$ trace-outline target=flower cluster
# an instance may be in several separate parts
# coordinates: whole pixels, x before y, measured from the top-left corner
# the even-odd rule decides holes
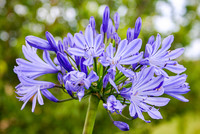
[[[161,37],[159,33],[154,41],[154,36],[150,37],[146,45],[144,52],[140,50],[142,45],[142,40],[138,38],[142,25],[142,21],[140,17],[136,20],[134,28],[129,28],[127,31],[127,39],[121,39],[118,34],[120,19],[118,12],[114,13],[114,23],[110,16],[110,12],[107,6],[104,11],[102,24],[98,32],[96,29],[95,20],[92,16],[84,32],[75,33],[74,36],[70,33],[61,41],[56,42],[53,36],[48,32],[46,32],[46,40],[33,36],[26,36],[26,45],[22,47],[24,55],[27,60],[19,58],[16,61],[18,66],[14,67],[14,71],[18,76],[20,83],[16,88],[16,92],[19,100],[24,102],[22,109],[23,109],[29,100],[32,100],[32,112],[34,112],[37,100],[40,105],[44,105],[42,95],[54,102],[59,102],[66,101],[58,99],[48,90],[54,88],[60,88],[72,97],[66,100],[76,99],[80,100],[92,94],[97,96],[105,104],[103,104],[115,126],[124,131],[130,130],[128,124],[120,121],[113,121],[111,114],[115,112],[125,118],[132,119],[140,118],[146,122],[150,122],[150,120],[146,120],[142,114],[146,112],[153,119],[162,119],[162,115],[159,111],[160,107],[167,105],[170,100],[171,99],[161,96],[165,94],[187,103],[189,101],[181,95],[189,92],[189,87],[186,81],[187,76],[183,73],[186,69],[176,61],[174,59],[178,58],[184,51],[184,48],[180,48],[173,50],[169,50],[174,39],[172,35],[168,36],[161,41]],[[58,77],[58,83],[35,80],[39,77],[45,74],[49,74],[51,73],[56,73]],[[129,117],[123,115],[123,110],[127,106],[129,109]],[[37,54],[37,49],[43,50],[43,60]],[[52,60],[48,51],[53,51],[54,60]],[[174,76],[169,76],[166,71],[167,70],[173,72]]]

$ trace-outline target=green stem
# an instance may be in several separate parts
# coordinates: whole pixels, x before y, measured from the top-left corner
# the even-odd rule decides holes
[[[99,99],[97,98],[98,97],[91,94],[89,99],[89,103],[87,111],[87,113],[84,126],[83,133],[81,134],[92,134],[95,121],[97,110],[99,102]]]

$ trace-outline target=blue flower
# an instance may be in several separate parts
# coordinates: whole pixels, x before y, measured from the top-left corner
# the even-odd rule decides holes
[[[27,43],[27,45],[22,47],[23,52],[26,59],[30,61],[23,60],[25,59],[18,58],[16,61],[18,65],[19,66],[15,66],[14,71],[17,74],[23,75],[25,76],[33,79],[45,74],[54,73],[58,73],[59,70],[58,69],[54,64],[51,59],[49,53],[46,51],[43,52],[43,61],[37,54],[37,49],[32,47],[30,47]]]
[[[188,84],[188,83],[185,82],[187,77],[187,75],[183,74],[182,75],[172,76],[168,77],[170,78],[165,78],[163,85],[164,91],[164,93],[169,95],[179,100],[184,102],[188,102],[189,100],[182,96],[181,94],[185,94],[190,91]]]
[[[115,28],[113,25],[113,23],[111,19],[109,19],[107,31],[107,39],[111,38],[112,40],[114,38]]]
[[[185,71],[186,69],[176,61],[173,61],[173,59],[175,59],[179,57],[184,51],[184,48],[179,48],[172,51],[167,51],[171,46],[172,41],[173,43],[174,37],[171,35],[164,39],[162,43],[162,46],[159,50],[159,48],[161,44],[161,38],[159,34],[158,34],[155,42],[153,37],[150,37],[149,42],[146,46],[144,55],[145,59],[143,59],[140,63],[143,65],[148,65],[157,67],[155,69],[157,75],[161,75],[161,74],[167,77],[168,76],[166,72],[161,69],[166,69],[177,74],[179,74]]]
[[[121,130],[124,131],[129,131],[129,125],[127,123],[119,121],[113,121],[113,124]]]
[[[128,44],[128,41],[126,40],[122,40],[119,44],[119,46],[115,55],[114,54],[114,49],[111,43],[109,45],[106,49],[106,51],[103,56],[99,58],[99,62],[104,66],[110,66],[110,69],[108,71],[111,69],[115,70],[116,68],[117,67],[124,75],[128,77],[132,77],[133,76],[133,72],[121,66],[124,65],[131,65],[138,62],[142,59],[142,53],[137,54],[141,47],[142,43],[143,42],[139,39],[136,39],[134,40]]]
[[[47,40],[42,39],[34,36],[28,36],[25,38],[27,43],[32,46],[39,49],[53,51],[57,52],[58,48],[54,39],[54,38],[51,33],[47,32],[46,31],[46,36]]]
[[[85,59],[84,64],[88,66],[93,64],[93,58],[98,56],[101,55],[105,48],[101,47],[102,42],[103,44],[102,36],[101,34],[97,35],[94,39],[93,32],[91,25],[89,24],[86,29],[85,32],[85,37],[84,35],[80,33],[76,33],[74,36],[75,47],[71,48],[68,48],[69,52],[74,55],[77,56],[81,56],[86,58],[86,61]]]
[[[69,61],[66,54],[63,54],[59,52],[57,54],[57,58],[60,64],[64,69],[65,67],[65,70],[69,71],[67,72],[73,71],[72,66]]]
[[[150,68],[145,68],[143,69],[135,75],[132,79],[132,87],[130,88],[125,88],[120,92],[122,96],[129,100],[131,104],[130,104],[129,108],[130,116],[134,117],[135,118],[139,117],[141,119],[147,122],[150,122],[145,120],[143,115],[142,112],[147,112],[151,118],[156,119],[162,119],[162,117],[158,109],[154,108],[154,106],[164,106],[168,103],[170,99],[161,97],[156,97],[154,96],[159,96],[163,94],[164,92],[163,88],[161,87],[163,83],[164,78],[161,74],[160,76],[154,77],[154,67],[148,67]]]
[[[20,100],[18,101],[23,101],[24,103],[22,106],[21,110],[23,109],[29,100],[33,97],[32,106],[32,111],[33,113],[36,105],[36,101],[38,100],[38,102],[41,106],[42,105],[44,104],[43,99],[41,93],[41,91],[43,95],[50,100],[55,102],[59,101],[46,89],[52,88],[56,85],[55,84],[50,82],[43,81],[39,81],[28,78],[24,76],[20,76],[20,74],[18,77],[21,83],[17,86],[16,87],[17,91],[16,92],[19,96],[20,97],[16,97]]]
[[[102,23],[102,28],[104,33],[108,32],[107,31],[109,21],[110,11],[108,6],[107,5],[104,11]]]
[[[120,22],[120,17],[118,12],[117,11],[114,15],[114,18],[115,28],[117,32]]]
[[[142,24],[142,21],[140,17],[138,17],[135,23],[135,28],[131,29],[132,28],[128,28],[127,33],[127,38],[128,42],[130,42],[135,39],[139,37],[137,36],[139,36]]]
[[[91,71],[89,75],[86,78],[86,74],[82,72],[76,71],[72,71],[66,74],[63,78],[66,90],[68,90],[69,93],[73,92],[77,92],[77,95],[79,99],[80,102],[81,100],[84,95],[84,90],[85,92],[84,86],[88,90],[91,85],[91,83],[97,81],[99,78],[94,71]]]
[[[106,103],[103,104],[104,108],[108,109],[111,113],[115,113],[114,112],[118,113],[118,110],[120,114],[121,113],[123,109],[126,105],[122,105],[120,101],[116,99],[114,95],[112,95],[107,98],[107,103],[105,104]]]
[[[93,16],[91,16],[89,22],[93,30],[93,31],[95,35],[95,27],[96,25],[95,20]]]

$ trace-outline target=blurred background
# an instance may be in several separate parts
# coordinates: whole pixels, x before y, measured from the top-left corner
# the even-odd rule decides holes
[[[184,55],[178,59],[187,69],[186,73],[188,76],[187,82],[189,83],[191,91],[184,96],[189,99],[188,103],[181,102],[172,98],[168,105],[160,109],[164,119],[160,120],[153,120],[148,124],[140,119],[136,119],[132,121],[126,121],[130,126],[130,132],[123,132],[113,125],[108,116],[101,103],[100,103],[95,125],[94,130],[94,134],[109,134],[114,133],[119,134],[128,133],[171,134],[200,134],[200,0],[120,0],[99,0],[95,1],[81,0],[0,0],[0,133],[7,134],[33,134],[37,133],[60,134],[78,134],[82,132],[87,108],[87,98],[80,102],[74,101],[56,104],[44,98],[45,105],[41,106],[37,104],[34,114],[31,111],[31,105],[30,101],[22,111],[20,109],[23,103],[16,100],[15,87],[19,82],[17,76],[13,72],[13,68],[16,64],[15,60],[19,57],[23,58],[22,47],[25,43],[25,37],[28,35],[33,35],[41,38],[45,38],[45,31],[48,31],[54,35],[56,40],[63,39],[69,32],[73,34],[85,28],[89,21],[90,15],[95,17],[98,32],[102,19],[103,10],[107,4],[110,8],[112,19],[114,14],[117,10],[121,16],[120,21],[119,34],[122,39],[126,38],[126,32],[129,27],[134,27],[135,21],[139,15],[142,19],[142,28],[139,36],[143,41],[143,47],[151,35],[156,36],[159,32],[163,39],[172,33],[175,38],[171,50],[180,47],[185,47]],[[66,98],[66,95],[59,91],[55,90],[54,93],[59,99]],[[55,74],[50,76],[43,76],[53,81],[56,79]],[[117,115],[113,115],[114,119],[125,121]],[[126,107],[125,113],[129,110]]]

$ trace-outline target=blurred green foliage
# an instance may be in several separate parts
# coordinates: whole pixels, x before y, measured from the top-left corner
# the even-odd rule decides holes
[[[183,24],[179,24],[174,11],[176,7],[173,7],[168,0],[159,1],[155,0],[99,0],[95,1],[79,0],[23,0],[0,0],[0,133],[9,133],[13,134],[17,133],[24,134],[46,133],[51,134],[57,133],[78,134],[82,132],[87,106],[87,99],[82,100],[81,102],[75,101],[57,104],[44,99],[46,105],[42,106],[37,105],[34,113],[31,112],[31,103],[28,103],[24,110],[20,110],[22,102],[17,101],[14,88],[19,82],[17,77],[13,72],[13,68],[16,64],[15,59],[19,57],[23,58],[23,54],[21,49],[27,35],[34,35],[45,39],[45,31],[49,31],[58,39],[65,37],[68,32],[74,33],[84,29],[88,22],[90,16],[94,16],[96,20],[96,26],[98,31],[102,20],[99,9],[106,5],[110,6],[111,18],[118,9],[122,14],[119,31],[121,38],[126,38],[126,30],[130,27],[134,27],[135,19],[140,16],[143,21],[142,31],[139,37],[143,39],[143,47],[150,36],[157,34],[157,30],[154,24],[154,16],[163,15],[157,9],[160,3],[166,3],[171,6],[172,12],[171,18],[174,23],[177,24],[178,30],[174,31],[161,32],[161,36],[165,37],[170,34],[174,34],[175,38],[172,48],[190,45],[192,40],[196,38],[200,38],[200,33],[193,34],[195,29],[200,31],[200,2],[197,0],[191,0],[185,7],[185,12],[181,15],[187,22]],[[149,133],[158,134],[162,133],[181,134],[200,134],[200,109],[199,105],[200,99],[200,61],[186,61],[183,56],[181,63],[187,68],[186,74],[188,74],[187,82],[190,84],[191,90],[186,96],[190,101],[187,104],[174,99],[166,106],[160,109],[164,119],[162,120],[152,120],[152,123],[148,124],[139,119],[131,121],[126,121],[130,126],[130,132],[122,132],[112,124],[108,116],[101,103],[100,103],[94,130],[94,134],[115,133],[119,134],[124,133]],[[68,97],[64,94],[64,96],[61,91],[55,90],[53,93],[60,99]],[[53,82],[56,78],[55,74],[50,77],[44,76],[44,78],[48,78]],[[114,115],[115,120],[123,120],[120,116]],[[128,113],[128,107],[124,112]]]

